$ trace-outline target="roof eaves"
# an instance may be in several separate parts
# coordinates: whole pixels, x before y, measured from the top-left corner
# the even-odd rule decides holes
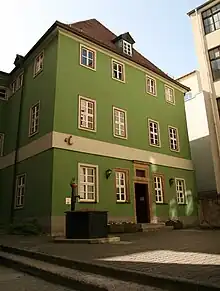
[[[210,0],[208,1],[207,1],[199,6],[195,8],[187,13],[188,16],[192,15],[196,10],[199,10],[210,4],[216,0]]]
[[[70,32],[72,32],[77,35],[86,39],[98,45],[102,46],[102,47],[128,59],[133,62],[146,68],[149,70],[146,66],[140,63],[134,61],[131,57],[127,56],[126,56],[115,49],[111,48],[110,47],[95,39],[85,34],[81,31],[58,21],[56,23],[58,27],[59,27]],[[159,75],[164,78],[182,88],[187,91],[190,91],[190,88],[187,87],[175,80],[168,76],[168,75],[165,76],[161,73],[160,75],[156,70],[152,69],[151,69],[155,74]]]

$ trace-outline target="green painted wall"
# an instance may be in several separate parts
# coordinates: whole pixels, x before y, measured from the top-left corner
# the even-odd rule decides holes
[[[99,169],[99,203],[77,203],[77,209],[85,209],[108,210],[110,216],[120,217],[130,217],[134,216],[134,205],[133,172],[133,165],[132,161],[128,161],[105,157],[56,149],[54,152],[53,175],[53,191],[52,214],[54,216],[62,216],[66,210],[70,210],[70,206],[65,204],[65,197],[71,197],[71,190],[69,184],[72,177],[78,177],[78,163],[82,163],[98,165]],[[156,205],[153,203],[153,214],[159,217],[179,216],[197,216],[197,206],[194,199],[189,198],[187,205],[174,205],[174,200],[176,200],[175,183],[170,188],[169,179],[173,177],[181,178],[185,179],[187,191],[191,191],[192,197],[196,197],[196,192],[194,172],[190,171],[153,165],[155,166],[151,166],[151,174],[156,173],[164,174],[165,180],[165,205]],[[115,177],[113,173],[108,180],[105,177],[105,171],[109,168],[125,168],[130,170],[130,179],[129,183],[130,191],[130,204],[116,204],[115,183]],[[151,198],[152,202],[155,201],[154,191],[152,189]]]
[[[195,179],[195,175],[193,171],[184,170],[175,168],[171,168],[158,165],[151,165],[151,176],[152,182],[152,174],[163,174],[165,179],[164,184],[164,189],[165,193],[164,200],[164,204],[157,204],[153,203],[153,213],[157,216],[161,217],[165,217],[169,214],[169,217],[192,216],[196,217],[197,215],[198,206],[196,200],[197,195],[197,191]],[[177,178],[184,179],[186,183],[186,192],[188,200],[186,205],[178,205],[176,201],[176,192],[175,181],[171,186],[169,183],[169,178]],[[153,182],[152,183],[152,189],[154,189]],[[155,198],[153,198],[152,202],[155,202]]]
[[[53,191],[52,214],[54,216],[63,216],[65,211],[70,210],[70,206],[65,204],[65,197],[71,197],[71,189],[69,185],[72,177],[78,177],[78,163],[82,163],[98,165],[99,169],[99,203],[79,203],[76,208],[80,209],[109,210],[109,215],[114,216],[133,216],[133,203],[125,204],[116,204],[115,184],[114,179],[114,174],[112,174],[108,180],[105,177],[105,171],[109,168],[113,169],[116,168],[125,168],[130,170],[130,180],[133,174],[132,167],[132,162],[128,161],[111,158],[97,156],[63,150],[55,149],[54,152],[53,175]],[[130,199],[132,203],[134,198],[133,195],[132,184],[130,183]]]
[[[50,225],[51,207],[52,181],[52,177],[53,157],[53,150],[51,149],[21,162],[17,166],[17,175],[21,174],[26,173],[26,181],[25,198],[24,207],[21,209],[15,209],[14,214],[15,219],[22,219],[32,217],[37,217],[42,224],[46,225],[49,230]],[[0,214],[1,212],[0,220],[0,224],[8,221],[9,217],[11,204],[12,182],[13,167],[9,167],[0,171]]]
[[[176,105],[174,106],[167,103],[164,96],[164,84],[159,80],[157,80],[157,86],[158,96],[154,97],[145,93],[145,73],[133,67],[126,65],[125,69],[126,75],[126,84],[113,80],[111,76],[111,57],[97,51],[97,70],[93,71],[79,65],[80,50],[78,42],[67,36],[59,35],[58,54],[57,81],[55,111],[54,130],[60,132],[64,132],[85,137],[142,149],[190,159],[190,153],[185,114],[183,93],[175,89],[176,101]],[[97,100],[97,133],[93,133],[78,129],[78,94]],[[128,126],[128,140],[124,140],[113,137],[112,128],[112,105],[127,110]],[[160,127],[162,146],[161,148],[151,147],[148,141],[147,117],[160,121]],[[176,153],[169,151],[168,129],[168,125],[173,125],[179,129],[181,153]]]
[[[6,118],[6,113],[7,101],[1,100],[0,98],[0,133],[5,132],[5,128],[6,124],[5,120]],[[0,73],[0,87],[3,86],[3,87],[7,87],[8,83],[8,81],[9,75],[5,73],[1,72]]]

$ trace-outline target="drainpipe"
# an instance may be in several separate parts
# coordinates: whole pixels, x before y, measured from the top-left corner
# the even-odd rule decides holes
[[[211,80],[213,79],[212,75],[209,60],[206,49],[206,43],[205,45],[203,30],[201,26],[197,9],[195,9],[197,22],[198,23],[199,31],[201,37],[202,43],[202,52],[204,56],[206,62],[207,68],[207,77],[209,88],[210,93],[209,96],[212,112],[213,113],[214,131],[216,136],[217,144],[217,151],[218,159],[217,164],[218,162],[218,167],[220,167],[220,139],[219,135],[218,124],[219,120],[216,117],[216,106],[215,108],[216,102],[216,95],[214,87]],[[218,177],[215,177],[216,179],[217,192],[219,195],[220,191],[220,185],[218,181],[219,180]],[[213,97],[215,97],[215,104],[213,101]]]
[[[18,123],[16,137],[15,154],[14,159],[12,183],[12,196],[10,214],[10,223],[13,223],[14,217],[14,205],[15,201],[16,185],[17,167],[18,159],[19,147],[21,128],[21,121],[23,105],[24,89],[25,81],[24,83],[25,77],[25,70],[23,70],[23,80],[21,90],[19,109],[18,118]]]

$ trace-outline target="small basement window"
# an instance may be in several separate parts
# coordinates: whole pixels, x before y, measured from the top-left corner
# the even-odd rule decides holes
[[[5,88],[0,88],[0,99],[5,100],[7,99],[7,92]]]

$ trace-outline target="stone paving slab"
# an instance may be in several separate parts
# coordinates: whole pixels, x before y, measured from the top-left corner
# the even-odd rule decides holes
[[[48,237],[34,237],[0,236],[0,244],[3,244],[20,248],[25,248],[33,251],[37,251],[52,255],[64,257],[75,260],[81,260],[95,263],[99,262],[110,266],[159,275],[170,276],[192,280],[209,284],[216,284],[220,286],[220,231],[202,230],[189,231],[185,230],[181,231],[178,230],[170,232],[153,232],[130,234],[125,234],[121,235],[121,242],[117,244],[105,245],[83,245],[79,244],[75,245],[58,245],[51,242]]]

